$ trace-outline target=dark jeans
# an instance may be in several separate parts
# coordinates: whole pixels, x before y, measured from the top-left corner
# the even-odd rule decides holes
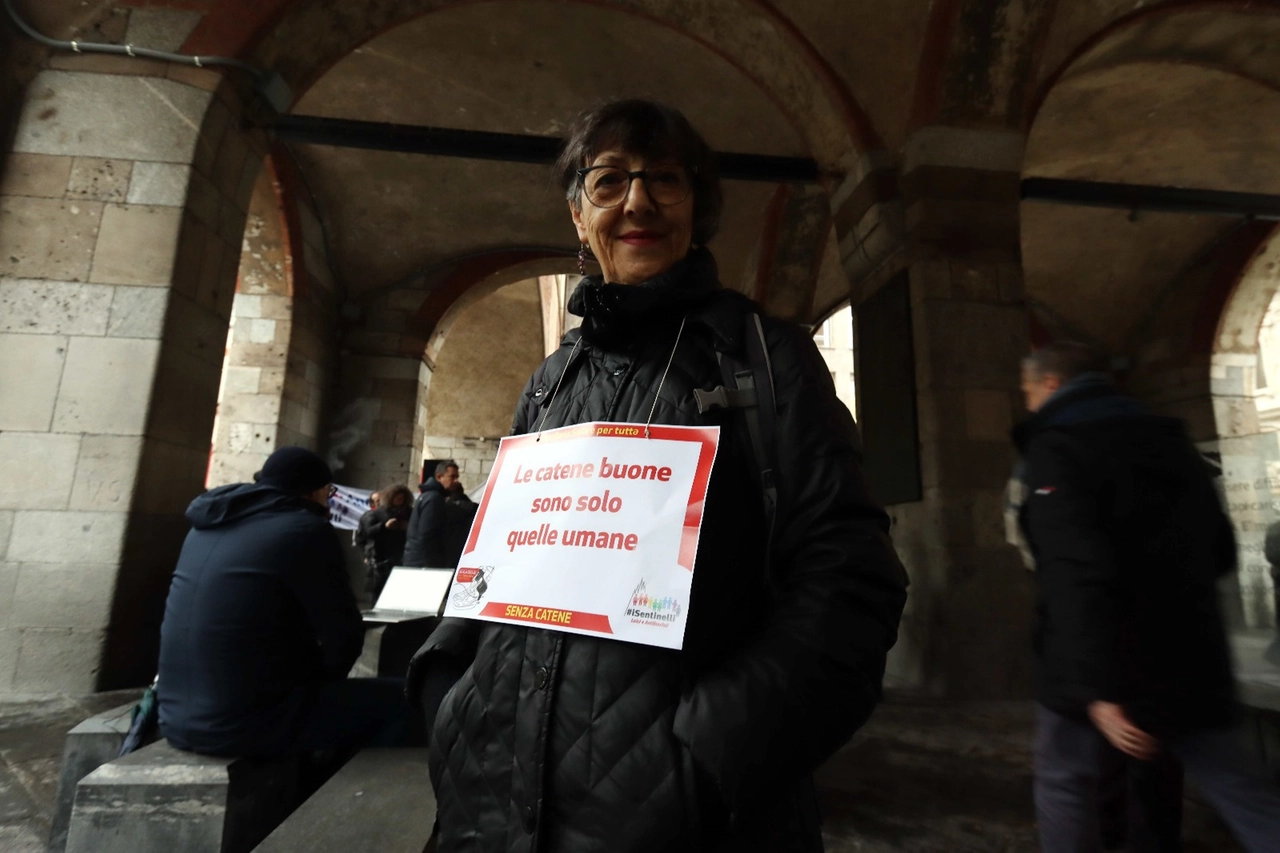
[[[303,710],[294,729],[291,748],[280,752],[373,747],[393,747],[405,744],[410,732],[410,710],[404,698],[404,680],[397,678],[357,678],[326,682],[316,688]]]
[[[1162,751],[1153,761],[1139,761],[1109,746],[1103,754],[1104,769],[1100,780],[1100,797],[1102,841],[1105,849],[1135,853],[1181,853],[1181,830],[1183,799],[1183,769],[1177,759],[1167,751]]]
[[[1110,747],[1094,726],[1078,722],[1039,706],[1035,752],[1035,800],[1043,853],[1095,853],[1102,850],[1099,793]],[[1185,771],[1227,823],[1249,853],[1274,853],[1280,840],[1280,791],[1260,766],[1243,751],[1233,730],[1211,730],[1182,734],[1162,742],[1161,746],[1181,761]]]

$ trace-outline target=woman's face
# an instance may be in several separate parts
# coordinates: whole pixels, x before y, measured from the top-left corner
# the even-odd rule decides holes
[[[644,181],[637,178],[632,181],[624,201],[615,207],[605,208],[596,207],[583,192],[580,196],[580,210],[569,204],[580,241],[587,242],[600,265],[606,282],[620,284],[636,284],[647,280],[665,271],[685,257],[691,246],[694,211],[694,193],[674,205],[659,205],[652,200]],[[619,150],[607,150],[597,156],[590,166],[609,165],[629,171],[639,171],[673,163],[665,161],[651,163],[638,156]]]

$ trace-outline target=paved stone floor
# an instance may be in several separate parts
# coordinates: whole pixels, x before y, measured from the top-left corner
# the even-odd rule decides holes
[[[820,794],[827,816],[826,832],[828,853],[1018,853],[1036,851],[1031,800],[1030,749],[1033,710],[1028,703],[955,703],[915,702],[899,699],[882,706],[865,729],[819,773]],[[115,693],[76,698],[0,699],[0,853],[44,853],[64,733],[82,719],[130,700],[135,693]],[[1191,801],[1185,822],[1186,853],[1235,853],[1239,848],[1209,809]]]
[[[1010,702],[939,703],[898,699],[881,706],[866,727],[818,773],[819,793],[826,816],[827,853],[1032,853],[1037,850],[1031,790],[1031,746],[1034,716],[1032,703]],[[1210,808],[1189,799],[1184,818],[1185,853],[1237,853],[1241,849]]]
[[[123,704],[137,697],[140,691],[125,691],[78,698],[53,697],[33,698],[11,697],[0,699],[0,853],[45,853],[47,845],[65,732],[86,718]]]

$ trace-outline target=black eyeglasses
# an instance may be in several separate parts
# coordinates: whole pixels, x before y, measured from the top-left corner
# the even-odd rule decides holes
[[[630,171],[613,166],[601,165],[576,170],[587,198],[594,206],[602,208],[613,208],[623,203],[628,195],[632,181],[638,178],[643,181],[648,194],[655,203],[665,206],[679,204],[688,198],[692,190],[690,179],[686,168],[676,165],[655,166],[644,170]]]

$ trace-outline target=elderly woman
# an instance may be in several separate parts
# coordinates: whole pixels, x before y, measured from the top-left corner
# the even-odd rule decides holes
[[[762,325],[777,412],[766,429],[761,414],[735,408],[701,409],[694,395],[726,385],[722,361],[748,365],[757,305],[719,285],[716,264],[706,245],[717,231],[723,200],[712,152],[679,111],[649,101],[608,103],[580,119],[556,168],[582,249],[599,263],[601,275],[584,278],[568,305],[583,321],[531,377],[517,408],[512,434],[594,421],[723,426],[722,439],[707,495],[683,649],[678,651],[504,624],[446,619],[414,659],[410,689],[432,715],[431,764],[438,805],[438,842],[440,853],[516,851],[812,851],[822,847],[812,773],[864,723],[880,696],[886,653],[895,641],[907,582],[886,532],[888,518],[866,493],[855,428],[809,335],[797,326],[765,318]]]

